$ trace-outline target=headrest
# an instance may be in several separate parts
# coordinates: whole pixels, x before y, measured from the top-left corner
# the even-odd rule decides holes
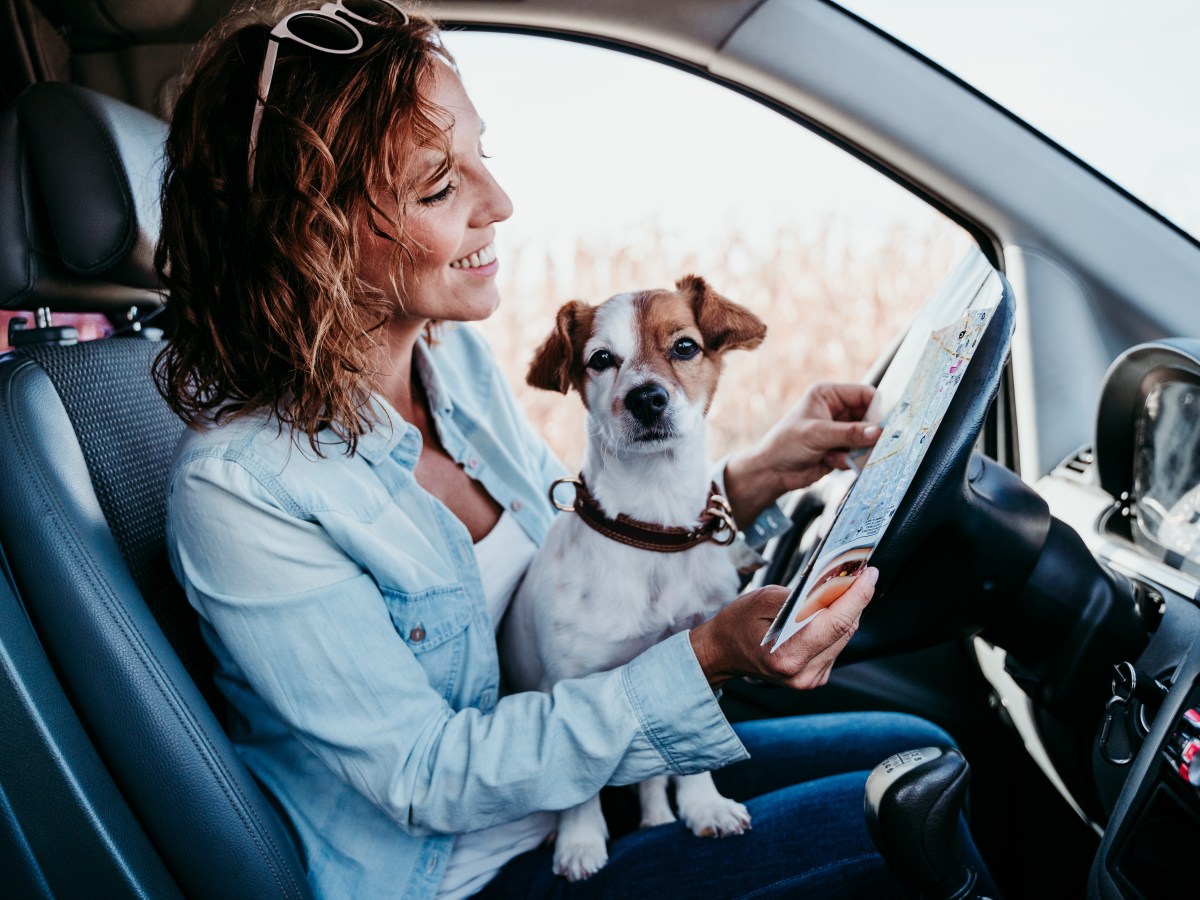
[[[151,307],[162,304],[152,258],[161,223],[160,196],[166,124],[138,109],[79,86],[48,82],[29,87],[0,117],[0,308],[26,310],[41,307],[64,311],[122,311],[130,306]]]

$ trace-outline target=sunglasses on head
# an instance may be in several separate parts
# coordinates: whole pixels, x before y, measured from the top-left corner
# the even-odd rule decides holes
[[[362,48],[364,39],[356,23],[375,26],[387,23],[392,17],[399,16],[402,24],[409,24],[408,15],[390,0],[336,0],[317,9],[301,10],[288,14],[271,31],[259,79],[258,92],[248,141],[248,187],[253,188],[257,138],[272,80],[280,44],[287,39],[311,50],[333,55],[352,55]]]

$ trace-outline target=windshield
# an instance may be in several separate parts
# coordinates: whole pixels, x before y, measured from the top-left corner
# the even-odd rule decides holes
[[[944,0],[838,0],[840,5],[899,39],[980,90],[1194,236],[1200,237],[1200,118],[1195,91],[1200,82],[1200,5],[1191,0],[1152,0],[1136,4],[1111,0],[979,0],[957,4]]]

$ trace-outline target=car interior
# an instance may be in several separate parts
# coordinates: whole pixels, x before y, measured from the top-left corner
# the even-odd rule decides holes
[[[749,97],[843,148],[962,225],[1009,286],[981,364],[969,369],[881,553],[882,589],[826,687],[802,693],[744,681],[729,684],[722,700],[730,719],[879,708],[921,714],[951,732],[971,770],[965,815],[996,881],[1007,897],[1161,898],[1195,891],[1188,853],[1200,844],[1200,346],[1196,333],[1200,243],[963,81],[835,3],[817,0],[443,0],[422,7],[449,28],[534,34],[608,47],[675,67]],[[150,364],[170,335],[170,308],[154,269],[165,120],[191,46],[232,7],[228,0],[5,0],[0,6],[0,307],[8,314],[10,350],[0,355],[0,468],[8,485],[0,517],[0,887],[8,897],[310,897],[302,851],[276,804],[243,765],[230,741],[196,617],[169,569],[165,547],[165,487],[173,448],[184,427],[155,390]],[[833,478],[785,498],[792,528],[769,544],[759,582],[793,583],[810,557],[845,484]],[[72,316],[103,316],[109,336],[82,342]],[[901,868],[919,851],[903,845],[884,856]],[[877,381],[890,360],[885,353],[869,377]]]

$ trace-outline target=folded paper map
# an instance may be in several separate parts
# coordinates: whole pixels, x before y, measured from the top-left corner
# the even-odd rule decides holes
[[[1002,280],[979,251],[972,249],[915,319],[881,381],[865,419],[879,424],[883,432],[875,446],[851,457],[858,476],[844,497],[829,533],[813,553],[795,587],[761,643],[773,640],[772,652],[841,595],[867,565],[907,491],[931,441],[969,365],[974,352],[1003,294]]]

